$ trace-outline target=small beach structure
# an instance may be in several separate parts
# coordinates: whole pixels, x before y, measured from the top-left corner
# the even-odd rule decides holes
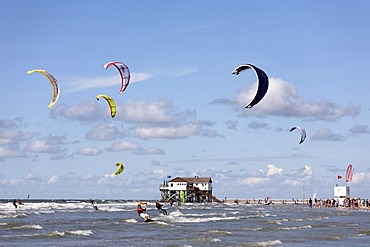
[[[341,206],[345,205],[344,204],[344,200],[350,198],[350,187],[346,186],[340,186],[336,185],[334,188],[334,199],[338,201],[338,205]]]
[[[196,176],[194,177],[177,177],[171,180],[164,180],[163,184],[160,185],[161,200],[165,202],[179,202],[184,203],[186,202],[191,203],[214,202],[222,202],[212,195],[212,179],[209,177],[200,177]]]

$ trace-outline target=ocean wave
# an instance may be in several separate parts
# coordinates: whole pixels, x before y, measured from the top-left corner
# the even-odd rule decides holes
[[[93,234],[93,231],[91,230],[75,230],[73,231],[66,231],[65,233],[68,235],[79,235],[88,236]]]
[[[152,223],[160,225],[167,225],[165,226],[169,225],[171,225],[166,222],[155,219],[154,220]]]
[[[221,240],[217,238],[211,238],[206,240],[208,241],[206,242],[221,242]]]
[[[222,230],[210,230],[203,233],[208,234],[224,235],[231,235],[232,233],[228,231]]]
[[[31,224],[33,225],[29,225],[17,226],[11,228],[13,229],[43,229],[43,227],[39,225],[35,224]]]
[[[266,241],[256,242],[248,244],[248,246],[257,246],[255,247],[262,246],[268,246],[279,245],[283,243],[279,240],[268,240]]]
[[[45,234],[41,234],[38,236],[51,237],[62,237],[68,235],[77,235],[88,236],[93,234],[93,231],[91,230],[71,230],[67,231],[55,231],[49,232]]]
[[[288,227],[284,227],[276,228],[279,230],[291,230],[304,229],[308,229],[313,227],[310,225],[306,225],[304,226],[298,226]]]
[[[268,223],[281,225],[283,223],[281,222],[286,222],[290,220],[286,219],[278,219],[276,220],[267,220]]]
[[[254,228],[243,228],[240,230],[245,231],[260,231],[264,229],[261,227],[256,227]]]
[[[0,215],[0,219],[16,218],[23,218],[28,216],[24,213],[11,212],[13,213],[9,214],[4,214]]]

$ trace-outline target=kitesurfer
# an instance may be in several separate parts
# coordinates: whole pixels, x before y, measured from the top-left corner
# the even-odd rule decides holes
[[[17,208],[18,207],[17,204],[17,200],[15,199],[14,198],[13,203],[14,207]]]
[[[168,215],[168,212],[163,208],[163,204],[161,204],[158,202],[156,202],[156,206],[157,210],[163,214],[164,215]]]
[[[95,205],[96,201],[90,198],[90,202],[94,209],[97,210],[98,210],[98,207]]]
[[[144,219],[144,221],[150,220],[150,218],[149,214],[146,213],[146,208],[142,208],[140,204],[138,204],[137,207],[137,212],[140,217]]]

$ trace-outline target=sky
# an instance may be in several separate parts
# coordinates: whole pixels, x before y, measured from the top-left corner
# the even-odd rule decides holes
[[[0,55],[0,198],[61,199],[65,198],[128,199],[160,200],[159,186],[168,177],[212,177],[214,195],[218,198],[263,198],[267,196],[277,199],[309,198],[316,192],[318,198],[332,198],[334,185],[350,186],[352,197],[370,198],[369,138],[370,134],[369,71],[370,43],[370,1],[224,1],[220,2],[208,1],[71,1],[3,1],[0,11]],[[250,69],[236,76],[231,73],[237,66],[246,63],[252,64],[265,71],[269,78],[269,89],[262,101],[249,110],[243,107],[253,98],[257,83],[255,75]],[[112,67],[105,70],[103,65],[111,61],[121,61],[130,68],[131,81],[124,94],[119,94],[120,82],[118,71]],[[61,94],[53,108],[47,108],[52,96],[51,86],[47,79],[38,73],[27,75],[27,70],[45,69],[57,78]],[[108,104],[102,100],[96,101],[97,94],[107,94],[117,103],[117,116],[111,119]],[[300,131],[289,131],[293,125],[305,128],[308,138],[300,145]],[[345,182],[345,172],[349,164],[353,164],[354,172],[352,182]],[[122,162],[125,168],[122,174],[115,176],[116,162]]]

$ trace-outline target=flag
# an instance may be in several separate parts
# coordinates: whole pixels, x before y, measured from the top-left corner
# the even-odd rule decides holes
[[[340,179],[343,177],[339,175],[338,174],[337,178]]]

